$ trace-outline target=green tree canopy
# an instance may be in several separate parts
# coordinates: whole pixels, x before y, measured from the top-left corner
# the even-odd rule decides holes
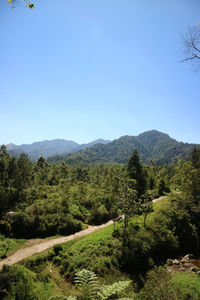
[[[144,168],[140,160],[139,155],[137,149],[135,149],[128,162],[127,170],[129,178],[136,180],[136,190],[138,193],[138,197],[139,197],[145,193],[146,189],[147,182],[146,173]]]

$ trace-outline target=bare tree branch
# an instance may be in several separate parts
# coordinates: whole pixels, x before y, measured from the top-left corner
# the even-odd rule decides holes
[[[188,31],[186,35],[182,37],[184,48],[184,58],[179,62],[183,63],[181,62],[193,61],[195,64],[195,66],[200,66],[200,26],[199,24],[193,27],[189,27]]]
[[[189,60],[199,59],[200,61],[200,56],[194,55],[194,56],[186,58],[180,61],[181,63],[184,62],[188,61]]]

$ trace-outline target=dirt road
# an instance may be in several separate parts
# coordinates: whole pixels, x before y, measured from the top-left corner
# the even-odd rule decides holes
[[[38,244],[30,246],[25,248],[21,248],[16,252],[7,258],[1,261],[0,262],[0,270],[1,270],[4,264],[12,265],[37,253],[39,253],[52,247],[57,244],[59,244],[75,239],[79,237],[82,237],[91,233],[97,230],[108,226],[114,223],[113,222],[112,220],[104,224],[97,226],[90,226],[89,228],[68,236],[65,236],[49,240],[46,240],[42,241]],[[153,203],[155,203],[164,198],[166,197],[161,197],[159,198],[155,199],[154,198]]]
[[[153,200],[151,201],[154,203],[155,203],[167,197],[168,196],[162,196]]]

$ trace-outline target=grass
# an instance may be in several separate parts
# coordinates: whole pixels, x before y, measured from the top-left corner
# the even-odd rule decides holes
[[[68,253],[67,255],[69,262],[70,269],[65,268],[63,272],[61,270],[66,260],[62,260],[61,264],[52,263],[52,259],[48,260],[48,255],[54,251],[50,250],[47,250],[42,253],[37,254],[23,261],[24,266],[39,274],[41,273],[41,269],[45,272],[50,272],[50,278],[52,285],[52,293],[55,295],[77,295],[78,291],[72,283],[74,278],[74,273],[80,268],[87,268],[93,271],[92,267],[99,268],[100,272],[103,277],[99,278],[99,283],[106,284],[110,284],[116,281],[121,280],[125,280],[129,279],[126,274],[122,274],[119,272],[114,272],[113,268],[111,273],[103,274],[102,270],[105,268],[105,264],[110,263],[110,259],[108,251],[110,252],[110,249],[104,243],[111,241],[114,225],[110,225],[110,226],[100,229],[86,236],[77,238],[76,239],[62,244],[63,250],[61,254],[62,259],[63,259],[62,255]],[[93,270],[97,272],[97,269]],[[60,270],[62,274],[60,274]]]
[[[6,255],[6,257],[8,257],[15,253],[18,250],[22,248],[23,248],[27,247],[32,246],[28,244],[29,240],[30,239],[23,239],[11,238],[10,240],[10,244],[9,249]],[[61,235],[57,235],[55,236],[48,237],[44,239],[42,240],[50,240],[56,238],[61,237]],[[0,257],[0,261],[5,258],[5,257],[1,258]],[[37,240],[36,238],[35,240]]]
[[[200,298],[200,279],[197,274],[195,274],[191,272],[182,272],[178,273],[174,273],[172,276],[172,278],[171,282],[177,286],[180,291],[181,298],[179,299],[188,299],[199,300]]]
[[[86,247],[90,244],[92,243],[93,244],[97,243],[101,241],[107,241],[112,238],[112,234],[114,229],[114,225],[113,224],[98,230],[86,236],[78,238],[72,241],[67,242],[63,244],[73,248],[75,250],[80,250]],[[11,239],[11,242],[10,247],[7,253],[7,257],[13,254],[19,249],[23,247],[27,247],[29,246],[27,243],[28,239]],[[169,198],[164,198],[153,205],[154,211],[148,214],[147,219],[147,224],[150,224],[159,209],[166,207],[169,205]],[[144,217],[142,216],[137,216],[132,219],[132,222],[138,224],[138,225],[143,226]],[[60,235],[55,235],[57,236],[53,236],[45,238],[44,240],[48,240],[60,237]],[[116,223],[116,228],[120,226],[123,221]]]
[[[7,253],[6,256],[7,257],[13,254],[19,249],[25,246],[27,241],[26,239],[17,239],[14,238],[10,239],[10,245]],[[0,258],[0,262],[2,259],[4,258]]]
[[[83,251],[83,249],[88,247],[91,244],[95,244],[99,242],[108,241],[112,238],[113,228],[114,230],[114,226],[113,224],[98,230],[86,236],[82,237],[77,237],[76,239],[60,244],[66,249],[70,249],[72,252],[72,249],[76,251]],[[29,261],[33,259],[36,259],[42,257],[45,259],[45,257],[48,257],[50,251],[53,251],[49,249],[39,253],[35,254],[28,258],[23,260],[22,262],[24,265],[28,264]]]
[[[148,214],[147,217],[146,222],[147,226],[150,226],[159,210],[162,209],[168,208],[170,203],[170,197],[166,197],[153,204],[153,211]],[[132,218],[131,223],[133,223],[135,225],[140,225],[138,226],[143,227],[144,225],[144,215],[139,215],[141,216],[136,216]]]
[[[88,235],[63,244],[63,253],[65,253],[68,262],[66,266],[62,265],[64,261],[61,253],[61,260],[60,269],[62,273],[69,278],[72,279],[74,275],[74,273],[83,268],[89,269],[102,276],[110,270],[116,271],[116,263],[112,252],[116,250],[112,248],[114,241],[112,235],[114,227],[115,226],[111,225],[110,226],[100,229]]]
[[[169,207],[170,201],[170,197],[165,197],[167,198],[164,198],[153,204],[153,212],[149,213],[147,217],[147,224],[150,225],[153,220],[160,209],[164,209]],[[143,216],[142,217],[143,219]]]
[[[114,225],[112,224],[108,226],[98,230],[90,234],[83,237],[79,237],[71,241],[62,244],[65,248],[69,248],[72,250],[80,251],[82,252],[84,248],[86,248],[91,244],[96,244],[102,241],[103,242],[108,241],[112,238],[112,234],[114,229]],[[150,213],[149,214],[147,218],[147,223],[151,222],[155,216],[158,210],[168,205],[169,205],[169,198],[164,198],[158,202],[154,204],[153,203],[154,211]],[[133,218],[132,222],[140,225],[143,226],[143,221],[144,217],[142,216],[137,216]],[[117,227],[121,226],[121,225],[123,221],[120,221],[115,225],[117,229]],[[59,236],[52,236],[45,239],[52,239],[57,237]],[[48,253],[49,249],[44,252]],[[33,256],[35,257],[40,254],[37,254]]]
[[[19,249],[23,247],[24,245],[25,247],[26,241],[27,243],[26,239],[11,239],[10,247],[7,253],[7,256],[9,256],[14,253]]]
[[[104,228],[98,230],[86,236],[82,237],[76,239],[65,243],[64,245],[68,245],[67,246],[77,250],[86,247],[90,244],[92,243],[94,244],[99,242],[108,240],[112,238],[112,234],[114,229],[114,225],[112,224]]]
[[[57,261],[61,268],[61,272],[66,275],[64,276],[69,276],[81,268],[85,268],[95,272],[101,276],[108,278],[110,273],[112,273],[111,279],[109,281],[118,276],[122,274],[118,274],[119,268],[116,257],[119,246],[119,241],[112,236],[114,225],[113,225],[108,226],[90,234],[86,236],[67,242],[63,244],[63,253],[65,253],[67,258],[67,266],[63,267],[62,262],[60,266],[60,262],[64,261],[62,254]],[[168,198],[165,198],[160,201],[154,204],[154,212],[150,213],[148,217],[148,223],[151,222],[157,213],[158,210],[162,207],[169,204]],[[136,223],[142,227],[144,216],[140,216],[133,218],[132,222]],[[123,221],[119,221],[115,228],[122,226]]]
[[[76,295],[78,294],[76,289],[74,285],[69,282],[66,281],[61,275],[58,268],[55,266],[51,264],[48,264],[46,267],[46,271],[50,272],[51,269],[50,278],[52,286],[52,294],[55,295],[60,295],[67,296],[71,294]]]
[[[100,277],[99,282],[103,284],[111,284],[119,280],[125,280],[129,279],[127,274],[122,274],[119,270],[117,263],[116,254],[118,243],[113,239],[112,235],[114,228],[113,224],[96,231],[84,237],[80,237],[62,244],[63,251],[56,256],[55,253],[51,257],[52,250],[47,250],[41,253],[35,255],[23,261],[23,265],[39,274],[42,268],[49,273],[51,268],[51,273],[50,275],[53,286],[53,293],[56,294],[67,295],[71,294],[76,295],[77,291],[72,284],[75,272],[80,269],[85,268],[95,272]],[[148,224],[151,222],[159,209],[169,203],[168,198],[164,198],[153,205],[155,211],[148,215],[147,220]],[[133,222],[137,222],[143,226],[143,216],[133,218]],[[116,227],[122,226],[122,221],[116,223]],[[130,295],[134,292],[131,286],[129,291]]]

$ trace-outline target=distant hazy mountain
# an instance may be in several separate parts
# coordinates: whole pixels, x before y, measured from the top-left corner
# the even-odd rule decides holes
[[[81,150],[81,149],[85,149],[94,145],[98,143],[107,143],[110,141],[101,140],[97,140],[87,144],[83,144],[81,145],[73,141],[69,141],[62,139],[56,139],[56,140],[36,142],[31,144],[27,144],[17,145],[11,143],[7,145],[6,146],[8,152],[12,155],[18,157],[21,153],[25,153],[29,155],[29,156],[32,160],[36,160],[41,156],[45,157],[46,158],[50,156],[56,155],[60,155],[69,153]]]
[[[51,157],[47,160],[56,162],[63,160],[70,164],[83,163],[109,162],[126,163],[135,148],[137,148],[139,152],[141,158],[143,162],[147,163],[151,160],[158,164],[164,163],[168,163],[176,161],[180,158],[186,158],[190,155],[192,148],[196,145],[186,143],[178,142],[166,134],[155,130],[151,130],[143,133],[137,136],[123,136],[109,143],[105,144],[97,144],[92,147],[73,153],[66,155]]]

